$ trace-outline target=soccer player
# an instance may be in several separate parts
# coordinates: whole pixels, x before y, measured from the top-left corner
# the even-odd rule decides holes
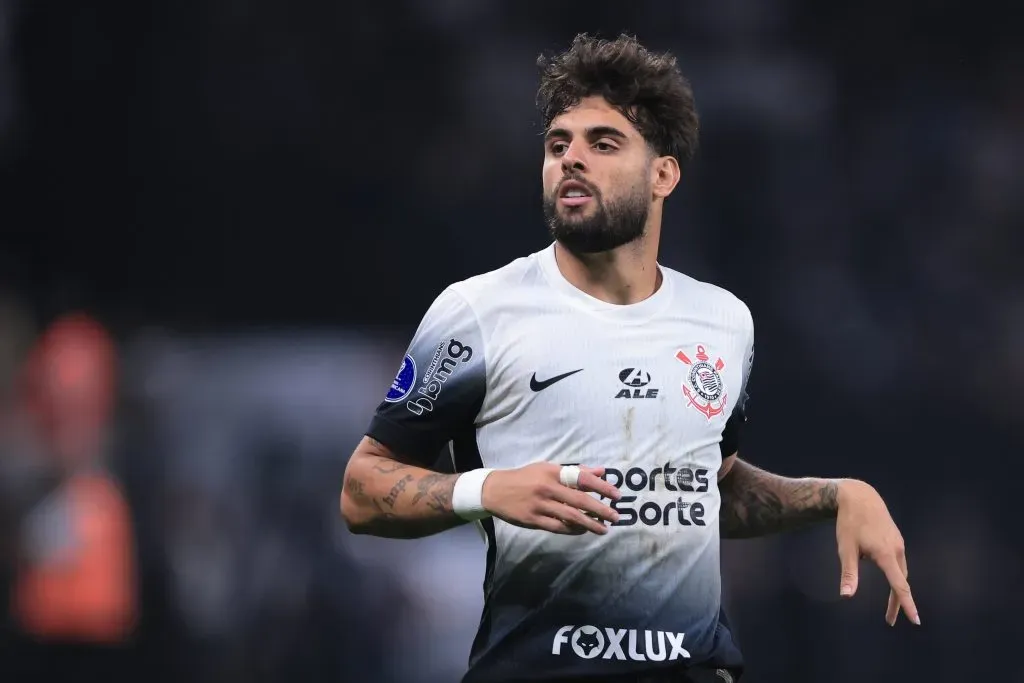
[[[691,88],[670,54],[653,54],[628,35],[609,42],[580,34],[563,54],[538,60],[542,76],[537,100],[544,124],[543,199],[552,245],[497,270],[450,285],[436,298],[418,327],[396,376],[347,466],[341,500],[342,514],[352,532],[397,538],[423,537],[470,521],[479,524],[487,543],[484,610],[464,683],[530,681],[734,681],[744,666],[721,609],[720,539],[763,536],[818,521],[835,520],[844,598],[856,593],[860,557],[877,562],[892,585],[885,619],[893,625],[901,608],[910,621],[920,623],[909,586],[902,537],[876,490],[854,479],[784,478],[738,458],[754,345],[752,315],[745,304],[728,292],[657,264],[663,210],[696,146],[698,125]],[[447,444],[456,475],[429,470]]]

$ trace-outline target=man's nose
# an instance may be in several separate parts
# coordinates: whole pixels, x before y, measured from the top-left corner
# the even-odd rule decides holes
[[[569,174],[586,172],[587,167],[580,149],[576,144],[572,144],[564,154],[562,160],[562,168],[564,173]]]

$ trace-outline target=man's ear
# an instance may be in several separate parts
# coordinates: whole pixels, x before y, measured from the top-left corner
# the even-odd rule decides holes
[[[669,156],[661,156],[655,158],[652,162],[653,196],[664,199],[668,197],[673,191],[681,179],[681,170],[677,160],[673,157]]]

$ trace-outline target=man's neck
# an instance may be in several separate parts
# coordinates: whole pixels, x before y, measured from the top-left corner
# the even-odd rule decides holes
[[[635,242],[622,246],[610,251],[591,254],[575,254],[556,241],[555,260],[561,273],[569,283],[594,298],[616,305],[626,305],[640,302],[654,294],[662,284],[662,278],[657,263],[657,242],[646,236]]]

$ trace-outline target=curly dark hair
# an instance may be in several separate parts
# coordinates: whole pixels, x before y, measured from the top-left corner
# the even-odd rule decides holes
[[[623,34],[614,40],[602,39],[579,33],[568,49],[552,56],[541,55],[536,62],[542,73],[536,101],[546,131],[553,119],[589,96],[600,96],[617,109],[635,126],[648,144],[658,155],[674,157],[683,169],[696,153],[698,138],[698,118],[691,85],[679,70],[676,58],[670,53],[655,54],[640,44],[635,36]]]

